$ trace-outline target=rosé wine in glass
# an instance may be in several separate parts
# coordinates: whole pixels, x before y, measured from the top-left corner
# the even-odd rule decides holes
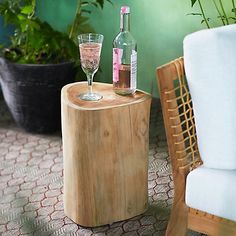
[[[100,43],[83,43],[79,45],[79,46],[81,58],[81,65],[83,70],[86,74],[89,73],[96,73],[98,69],[100,60],[100,56],[102,44]]]
[[[97,71],[99,67],[100,57],[103,40],[104,36],[100,34],[97,34],[89,33],[87,34],[82,34],[78,36],[80,55],[81,66],[83,70],[87,77],[88,83],[88,87],[89,89],[87,93],[79,94],[79,98],[83,100],[90,101],[96,101],[101,99],[102,95],[93,92],[92,89],[92,84],[94,75]]]

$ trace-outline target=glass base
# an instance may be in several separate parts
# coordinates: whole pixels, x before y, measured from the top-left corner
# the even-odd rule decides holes
[[[97,93],[84,93],[82,95],[81,93],[78,97],[82,100],[89,101],[97,101],[103,98],[103,96]]]

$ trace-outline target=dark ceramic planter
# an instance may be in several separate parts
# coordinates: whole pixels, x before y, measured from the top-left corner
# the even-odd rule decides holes
[[[75,80],[76,70],[72,62],[56,64],[41,65],[35,64],[19,64],[10,62],[4,58],[0,58],[0,82],[4,98],[14,119],[18,126],[29,132],[38,133],[51,133],[60,129],[60,91],[63,86],[74,81]]]

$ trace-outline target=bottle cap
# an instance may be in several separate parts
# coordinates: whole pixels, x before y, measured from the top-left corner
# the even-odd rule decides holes
[[[130,7],[128,6],[122,6],[121,8],[121,12],[119,13],[124,14],[129,14],[130,12]]]

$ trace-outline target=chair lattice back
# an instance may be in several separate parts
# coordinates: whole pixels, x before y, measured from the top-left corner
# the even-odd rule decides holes
[[[179,58],[157,69],[158,81],[163,113],[166,132],[169,150],[170,155],[172,159],[172,166],[174,169],[183,170],[183,169],[189,171],[194,168],[198,166],[202,163],[200,157],[197,144],[197,139],[196,135],[194,117],[191,98],[187,84],[185,76],[184,67],[184,63],[183,58]]]

